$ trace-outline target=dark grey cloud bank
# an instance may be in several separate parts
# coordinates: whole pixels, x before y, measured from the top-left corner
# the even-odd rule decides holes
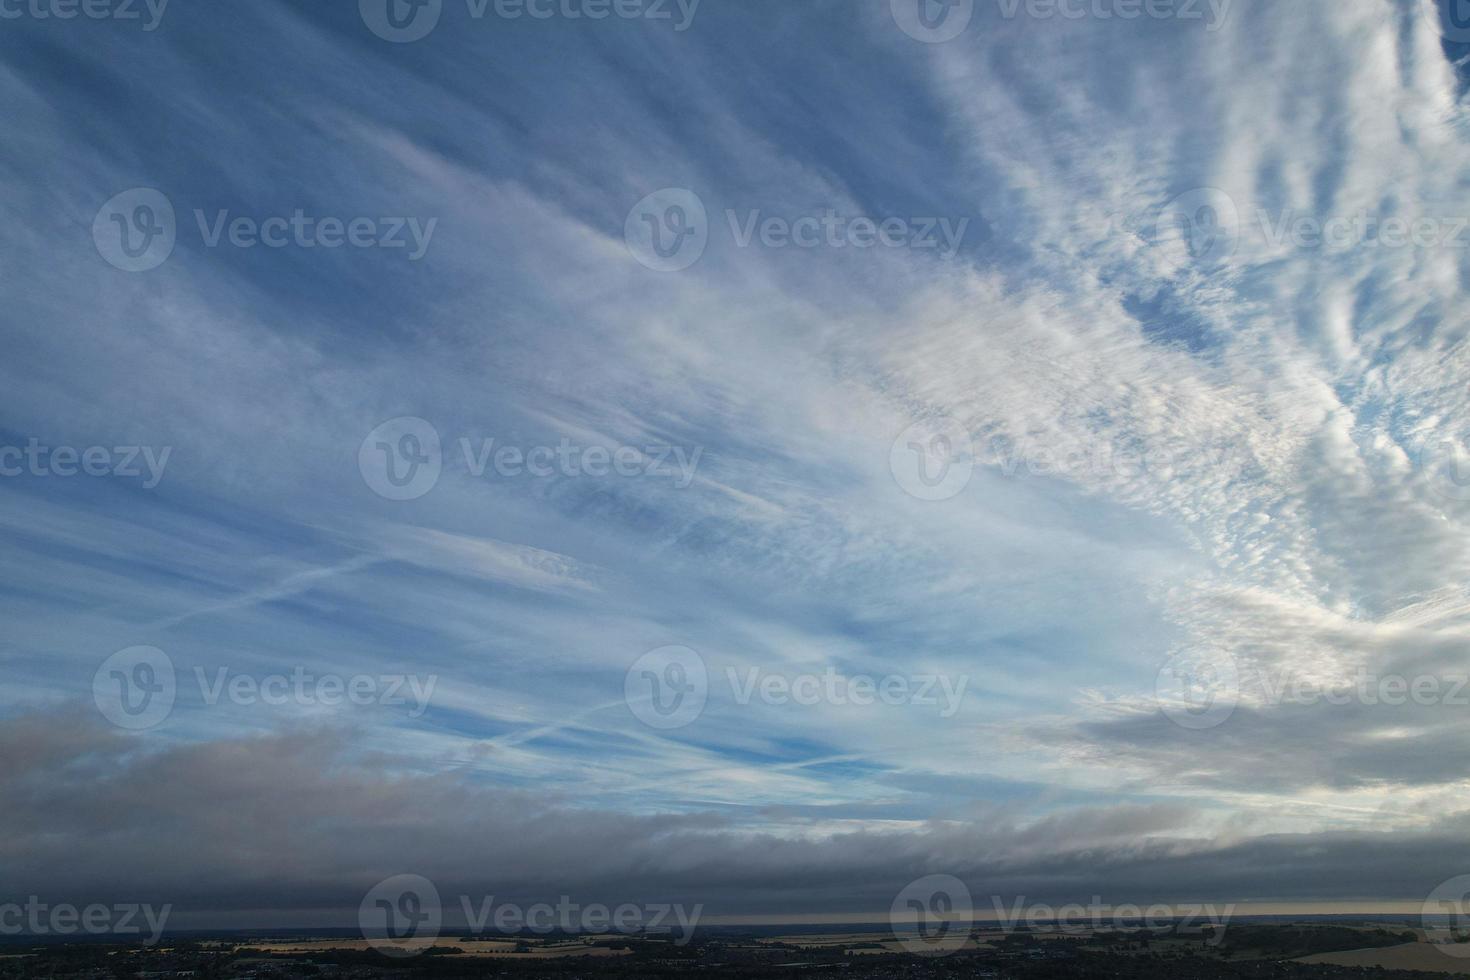
[[[172,902],[179,926],[255,925],[295,913],[303,923],[350,925],[363,893],[386,876],[407,872],[429,876],[443,896],[494,895],[501,901],[658,902],[704,903],[707,914],[882,913],[905,883],[939,872],[962,878],[985,909],[991,897],[1055,903],[1102,897],[1105,902],[1420,900],[1453,870],[1470,868],[1470,811],[1444,814],[1417,832],[1276,834],[1224,842],[1179,837],[1196,814],[1190,806],[1170,803],[1073,808],[1026,820],[1002,807],[978,804],[968,817],[892,831],[871,830],[800,840],[744,830],[717,813],[634,816],[578,807],[576,801],[498,790],[459,773],[383,776],[384,760],[353,752],[348,731],[311,730],[159,749],[100,726],[80,711],[25,715],[0,724],[0,858],[6,870],[4,897],[38,895],[48,902]]]
[[[1268,707],[1236,706],[1232,717],[1219,726],[1200,733],[1182,729],[1160,713],[1140,713],[1113,720],[1083,723],[1071,731],[1084,737],[1076,749],[1097,761],[1132,764],[1154,777],[1168,772],[1177,784],[1205,790],[1244,790],[1287,796],[1315,788],[1345,791],[1449,786],[1456,777],[1455,761],[1470,754],[1470,720],[1459,710],[1441,706],[1283,703]],[[1443,690],[1450,690],[1458,680],[1444,683]]]

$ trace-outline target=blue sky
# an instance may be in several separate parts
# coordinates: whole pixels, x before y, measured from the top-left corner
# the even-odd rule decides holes
[[[59,20],[18,5],[0,27],[5,302],[0,447],[139,448],[141,475],[71,476],[43,466],[0,477],[0,729],[10,730],[2,855],[20,881],[83,897],[133,887],[205,913],[348,908],[378,878],[407,869],[464,887],[703,896],[731,913],[881,910],[906,881],[935,872],[1037,897],[1145,899],[1418,900],[1463,857],[1465,706],[1279,703],[1261,677],[1337,686],[1366,673],[1454,680],[1470,633],[1466,489],[1452,477],[1467,441],[1465,117],[1456,65],[1470,34],[1426,0],[1161,5],[1159,16],[1109,17],[1128,3],[1090,2],[1076,18],[978,0],[953,39],[925,39],[902,0],[668,4],[669,17],[506,16],[445,0],[432,31],[401,43],[373,32],[374,5],[261,2],[224,7],[169,3],[158,17]],[[195,677],[434,677],[426,706],[209,703]],[[933,678],[964,685],[959,704],[740,703],[729,678]],[[94,705],[94,679],[109,656],[141,645],[162,651],[177,674],[176,703],[146,731],[118,728]],[[671,645],[697,654],[706,704],[680,728],[651,727],[625,695],[635,662]],[[439,439],[433,486],[401,501],[374,491],[378,426],[408,417]],[[670,188],[701,206],[703,251],[673,272],[650,268],[639,203]],[[1179,661],[1233,673],[1230,718],[1204,729],[1177,724],[1161,702],[1160,673]],[[739,229],[828,216],[861,239],[859,218],[893,222],[895,244],[801,246]],[[137,272],[105,236],[160,200],[168,202],[172,252]],[[256,242],[248,229],[300,213],[314,222],[366,220],[367,246]],[[476,475],[474,448],[572,447],[581,466]],[[929,500],[904,459],[952,433],[963,484]],[[588,475],[587,448],[636,450],[637,475]],[[196,887],[167,853],[187,852],[212,884]],[[1418,241],[1394,244],[1390,221],[1425,222]],[[1376,878],[1353,874],[1368,848],[1385,856]],[[1315,855],[1282,876],[1281,853]]]

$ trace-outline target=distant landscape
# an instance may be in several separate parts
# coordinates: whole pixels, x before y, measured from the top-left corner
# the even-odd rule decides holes
[[[1402,922],[1321,919],[1299,922],[1239,922],[1218,933],[1210,926],[1095,930],[977,926],[937,956],[913,951],[914,936],[880,927],[809,927],[803,931],[711,929],[682,947],[667,936],[607,934],[438,938],[389,957],[366,938],[327,934],[175,936],[152,948],[105,941],[31,943],[20,937],[0,947],[0,980],[63,978],[71,980],[447,980],[466,977],[639,978],[715,976],[761,980],[829,973],[862,978],[980,977],[995,980],[1041,980],[1053,977],[1106,977],[1169,980],[1185,978],[1340,978],[1369,976],[1381,980],[1470,975],[1470,959],[1457,958]]]

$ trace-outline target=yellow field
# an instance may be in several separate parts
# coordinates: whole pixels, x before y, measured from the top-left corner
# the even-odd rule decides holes
[[[1302,958],[1298,962],[1355,967],[1382,967],[1386,969],[1413,970],[1470,976],[1470,959],[1455,958],[1432,944],[1424,942],[1414,942],[1396,946],[1319,954]]]

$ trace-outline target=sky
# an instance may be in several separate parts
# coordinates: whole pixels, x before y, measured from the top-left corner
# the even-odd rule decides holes
[[[69,902],[172,902],[179,923],[346,923],[383,878],[420,874],[446,895],[703,903],[711,916],[883,913],[910,882],[942,874],[1009,901],[1417,903],[1469,866],[1470,304],[1468,22],[1430,0],[953,0],[488,0],[196,3],[0,0],[3,341],[0,375],[0,893]]]

